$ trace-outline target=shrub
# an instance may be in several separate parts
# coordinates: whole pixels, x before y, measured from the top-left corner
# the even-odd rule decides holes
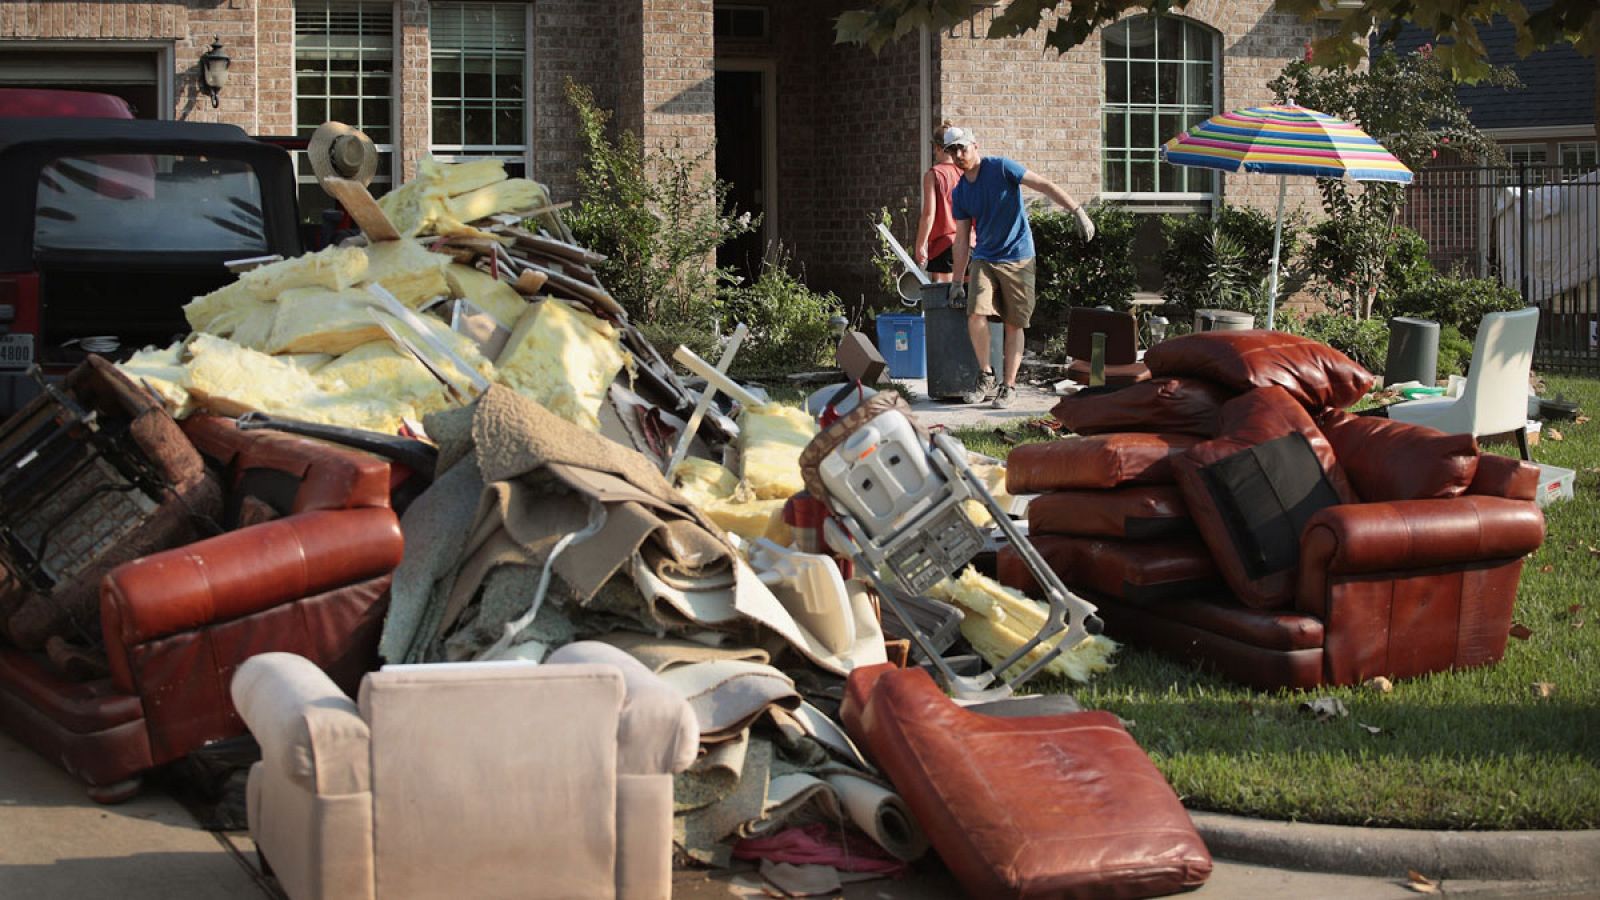
[[[607,288],[640,325],[663,325],[665,334],[678,327],[708,332],[714,321],[718,285],[731,279],[730,273],[717,269],[712,262],[715,249],[729,239],[754,229],[760,221],[747,214],[737,215],[727,204],[729,186],[711,175],[711,150],[689,158],[681,155],[680,148],[660,148],[646,155],[635,135],[626,131],[613,140],[606,131],[612,114],[598,107],[589,88],[567,79],[566,95],[577,114],[586,157],[578,172],[579,199],[567,220],[576,238],[586,246],[609,257],[595,271]]]
[[[1525,305],[1519,293],[1495,280],[1431,273],[1405,288],[1393,301],[1390,314],[1412,316],[1428,319],[1456,328],[1469,344],[1475,338],[1481,318],[1488,313],[1519,309]]]
[[[721,292],[721,309],[725,333],[741,322],[750,329],[732,365],[735,373],[748,376],[770,375],[833,366],[836,343],[830,319],[843,313],[844,305],[834,294],[813,292],[788,269],[788,256],[780,250],[773,259],[764,263],[760,276],[752,285],[724,286]]]
[[[1344,313],[1318,313],[1306,316],[1291,313],[1285,315],[1279,325],[1281,330],[1317,340],[1342,352],[1375,374],[1382,374],[1385,365],[1388,341],[1388,327],[1384,320],[1373,318],[1359,320]]]
[[[1265,287],[1270,276],[1274,219],[1252,208],[1224,206],[1215,219],[1203,214],[1162,216],[1164,296],[1169,304],[1179,307],[1185,319],[1196,309],[1210,308],[1243,311],[1261,318],[1265,312]],[[1279,259],[1290,260],[1297,244],[1297,227],[1285,222]]]
[[[1037,257],[1036,308],[1032,326],[1042,334],[1065,328],[1070,307],[1109,305],[1114,308],[1127,309],[1137,286],[1132,250],[1136,227],[1135,214],[1116,206],[1096,204],[1085,207],[1097,230],[1093,242],[1085,242],[1078,232],[1072,215],[1054,210],[1035,210],[1029,213]]]
[[[1440,332],[1436,372],[1438,378],[1445,378],[1451,374],[1465,375],[1473,350],[1473,341],[1465,337],[1455,325],[1441,325]]]

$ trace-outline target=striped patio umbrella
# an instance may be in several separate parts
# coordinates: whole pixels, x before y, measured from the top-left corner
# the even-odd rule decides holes
[[[1287,175],[1410,183],[1413,173],[1380,144],[1355,125],[1319,112],[1294,105],[1278,105],[1243,109],[1217,115],[1168,141],[1161,149],[1161,159],[1172,164],[1228,171],[1279,174],[1279,189],[1266,328],[1273,328],[1277,291],[1285,187]]]

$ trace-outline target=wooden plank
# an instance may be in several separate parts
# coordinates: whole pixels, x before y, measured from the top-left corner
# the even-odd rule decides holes
[[[364,184],[335,176],[330,176],[320,180],[324,191],[337,200],[371,242],[376,243],[401,239],[401,235],[373,198]]]

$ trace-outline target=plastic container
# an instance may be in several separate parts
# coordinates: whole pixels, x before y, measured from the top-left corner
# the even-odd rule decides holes
[[[1538,506],[1543,507],[1560,500],[1571,499],[1574,495],[1574,486],[1575,470],[1543,464],[1537,464],[1540,470],[1540,479],[1535,498]]]
[[[922,379],[927,376],[926,359],[926,342],[923,316],[913,314],[880,314],[877,318],[878,349],[888,366],[890,376],[894,378]]]
[[[1234,330],[1249,330],[1254,328],[1254,317],[1249,314],[1226,310],[1210,309],[1200,309],[1194,311],[1194,328],[1195,332]]]
[[[1432,386],[1437,380],[1437,363],[1440,329],[1438,322],[1412,317],[1394,317],[1388,320],[1389,339],[1384,372],[1384,385],[1391,385],[1412,381]]]

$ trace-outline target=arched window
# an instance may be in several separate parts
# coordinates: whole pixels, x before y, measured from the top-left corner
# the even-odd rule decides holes
[[[1111,199],[1164,201],[1197,205],[1208,204],[1215,191],[1214,174],[1209,171],[1159,163],[1158,148],[1167,140],[1217,112],[1219,98],[1218,69],[1218,33],[1193,21],[1171,16],[1140,15],[1120,21],[1102,30],[1102,53],[1105,81],[1103,112],[1103,192]]]

